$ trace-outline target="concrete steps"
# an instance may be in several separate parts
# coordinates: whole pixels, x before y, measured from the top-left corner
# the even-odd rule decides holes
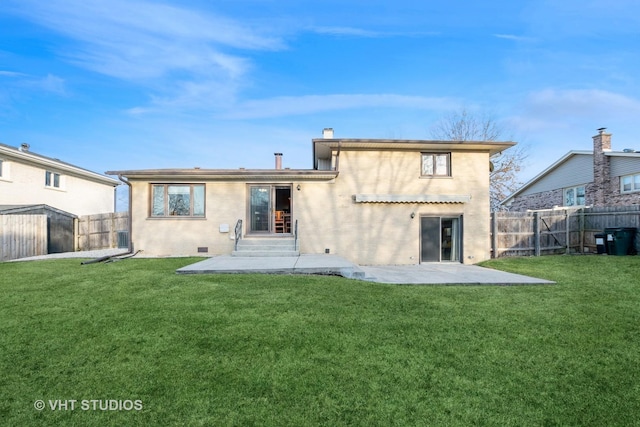
[[[284,237],[261,237],[259,238],[244,238],[238,241],[237,250],[232,251],[232,256],[237,257],[298,257],[300,253],[295,246],[295,242],[294,238]]]

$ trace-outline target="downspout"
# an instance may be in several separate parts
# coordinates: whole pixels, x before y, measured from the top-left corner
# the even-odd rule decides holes
[[[128,245],[127,252],[119,253],[121,254],[103,256],[98,258],[81,262],[81,265],[91,264],[95,263],[104,262],[110,262],[114,258],[118,258],[123,257],[127,255],[130,257],[136,255],[130,255],[133,253],[132,232],[132,187],[128,180],[124,179],[122,175],[118,173],[118,179],[129,187],[129,193],[128,198],[129,202],[128,211],[129,218],[128,223]]]
[[[124,178],[122,174],[118,174],[118,179],[122,182],[128,186],[128,231],[127,229],[128,235],[128,250],[127,254],[133,253],[132,229],[132,186],[128,180]]]

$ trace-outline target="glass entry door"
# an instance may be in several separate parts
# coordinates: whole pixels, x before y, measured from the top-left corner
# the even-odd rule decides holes
[[[453,261],[461,262],[461,217],[432,217],[424,216],[420,218],[420,248],[421,254],[420,258],[421,262],[430,262]]]
[[[248,216],[250,233],[275,234],[283,234],[291,232],[291,185],[249,185],[249,209]]]
[[[250,186],[250,210],[249,214],[250,220],[250,231],[254,233],[268,233],[270,230],[270,215],[271,209],[270,186]]]

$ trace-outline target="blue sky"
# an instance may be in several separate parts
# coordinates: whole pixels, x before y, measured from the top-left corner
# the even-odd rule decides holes
[[[462,107],[479,114],[490,114],[505,128],[504,139],[516,140],[530,149],[521,180],[529,179],[571,149],[591,149],[591,138],[601,126],[613,133],[613,149],[640,148],[640,3],[634,0],[493,1],[337,0],[240,0],[152,1],[124,0],[3,0],[0,4],[0,142],[15,146],[27,141],[33,151],[97,171],[173,167],[232,168],[272,168],[274,152],[284,152],[284,167],[311,168],[311,142],[326,126],[335,128],[335,137],[428,139],[435,121]]]

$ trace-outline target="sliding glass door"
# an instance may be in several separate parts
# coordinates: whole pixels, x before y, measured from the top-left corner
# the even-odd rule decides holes
[[[422,216],[420,219],[420,262],[439,262],[450,261],[461,262],[461,217],[450,217]]]
[[[291,185],[249,185],[249,196],[248,211],[249,232],[257,234],[283,234],[291,232]]]

